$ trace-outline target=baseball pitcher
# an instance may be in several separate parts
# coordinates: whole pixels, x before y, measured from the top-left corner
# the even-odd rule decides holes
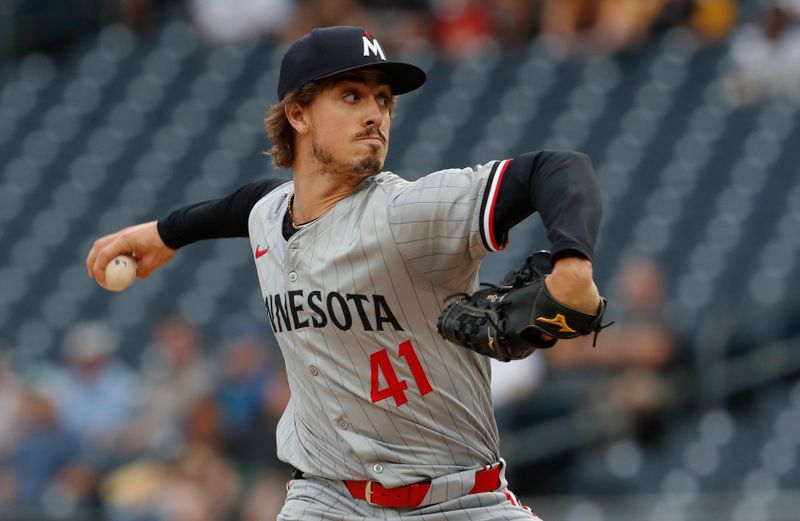
[[[490,393],[490,356],[507,361],[553,345],[557,339],[597,332],[605,303],[593,282],[591,259],[602,212],[593,169],[587,157],[575,152],[535,152],[470,168],[438,171],[411,182],[381,168],[387,155],[395,97],[422,86],[426,74],[415,65],[388,60],[377,38],[359,27],[318,28],[295,42],[282,59],[276,104],[270,108],[266,122],[274,164],[292,170],[292,182],[268,179],[248,185],[223,198],[181,208],[160,220],[133,226],[97,240],[87,258],[88,275],[103,285],[105,265],[119,253],[132,254],[138,261],[141,279],[169,261],[178,249],[198,240],[222,237],[249,237],[264,304],[264,312],[284,355],[292,396],[278,427],[278,457],[295,468],[279,520],[322,520],[417,519],[421,521],[538,519],[507,487]],[[479,291],[478,268],[485,256],[506,247],[508,229],[538,211],[548,231],[550,253],[536,253],[500,285]]]

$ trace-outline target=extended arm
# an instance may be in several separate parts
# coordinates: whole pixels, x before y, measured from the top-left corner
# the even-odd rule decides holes
[[[131,254],[138,260],[137,278],[145,278],[169,261],[175,254],[178,248],[199,240],[230,237],[247,237],[249,213],[257,201],[283,182],[279,180],[267,179],[246,185],[226,197],[183,207],[169,214],[166,218],[126,228],[98,239],[94,244],[86,260],[88,275],[96,280],[102,287],[105,283],[105,267],[116,255]]]

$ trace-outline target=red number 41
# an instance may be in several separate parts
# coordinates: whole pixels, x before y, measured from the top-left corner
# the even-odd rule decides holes
[[[373,403],[393,397],[397,406],[405,404],[408,400],[405,392],[408,387],[406,380],[399,380],[390,360],[387,349],[383,349],[370,355],[371,379],[371,399]],[[399,345],[399,356],[405,358],[422,397],[433,390],[410,340],[406,340]],[[379,388],[379,377],[382,373],[387,387]]]

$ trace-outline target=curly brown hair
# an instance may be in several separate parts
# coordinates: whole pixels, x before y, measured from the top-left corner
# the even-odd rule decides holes
[[[332,83],[330,78],[322,81],[310,82],[289,93],[280,101],[269,108],[265,120],[265,127],[267,135],[272,144],[271,148],[267,153],[272,159],[274,166],[281,168],[290,168],[294,162],[295,152],[295,131],[291,124],[286,116],[286,107],[293,102],[297,102],[302,106],[308,106],[319,92]]]

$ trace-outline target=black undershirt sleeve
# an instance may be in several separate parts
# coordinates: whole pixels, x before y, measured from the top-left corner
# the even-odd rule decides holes
[[[591,260],[596,243],[602,212],[601,201],[595,173],[589,157],[581,153],[569,151],[539,151],[521,155],[510,162],[502,178],[494,211],[494,229],[496,236],[504,239],[511,228],[533,213],[538,211],[547,230],[551,251],[555,258],[567,256],[581,256]]]
[[[157,222],[157,227],[160,237],[168,247],[175,249],[205,239],[239,237],[247,237],[249,214],[256,203],[268,193],[287,181],[278,179],[266,179],[243,186],[224,198],[207,201],[187,206],[176,210]]]

